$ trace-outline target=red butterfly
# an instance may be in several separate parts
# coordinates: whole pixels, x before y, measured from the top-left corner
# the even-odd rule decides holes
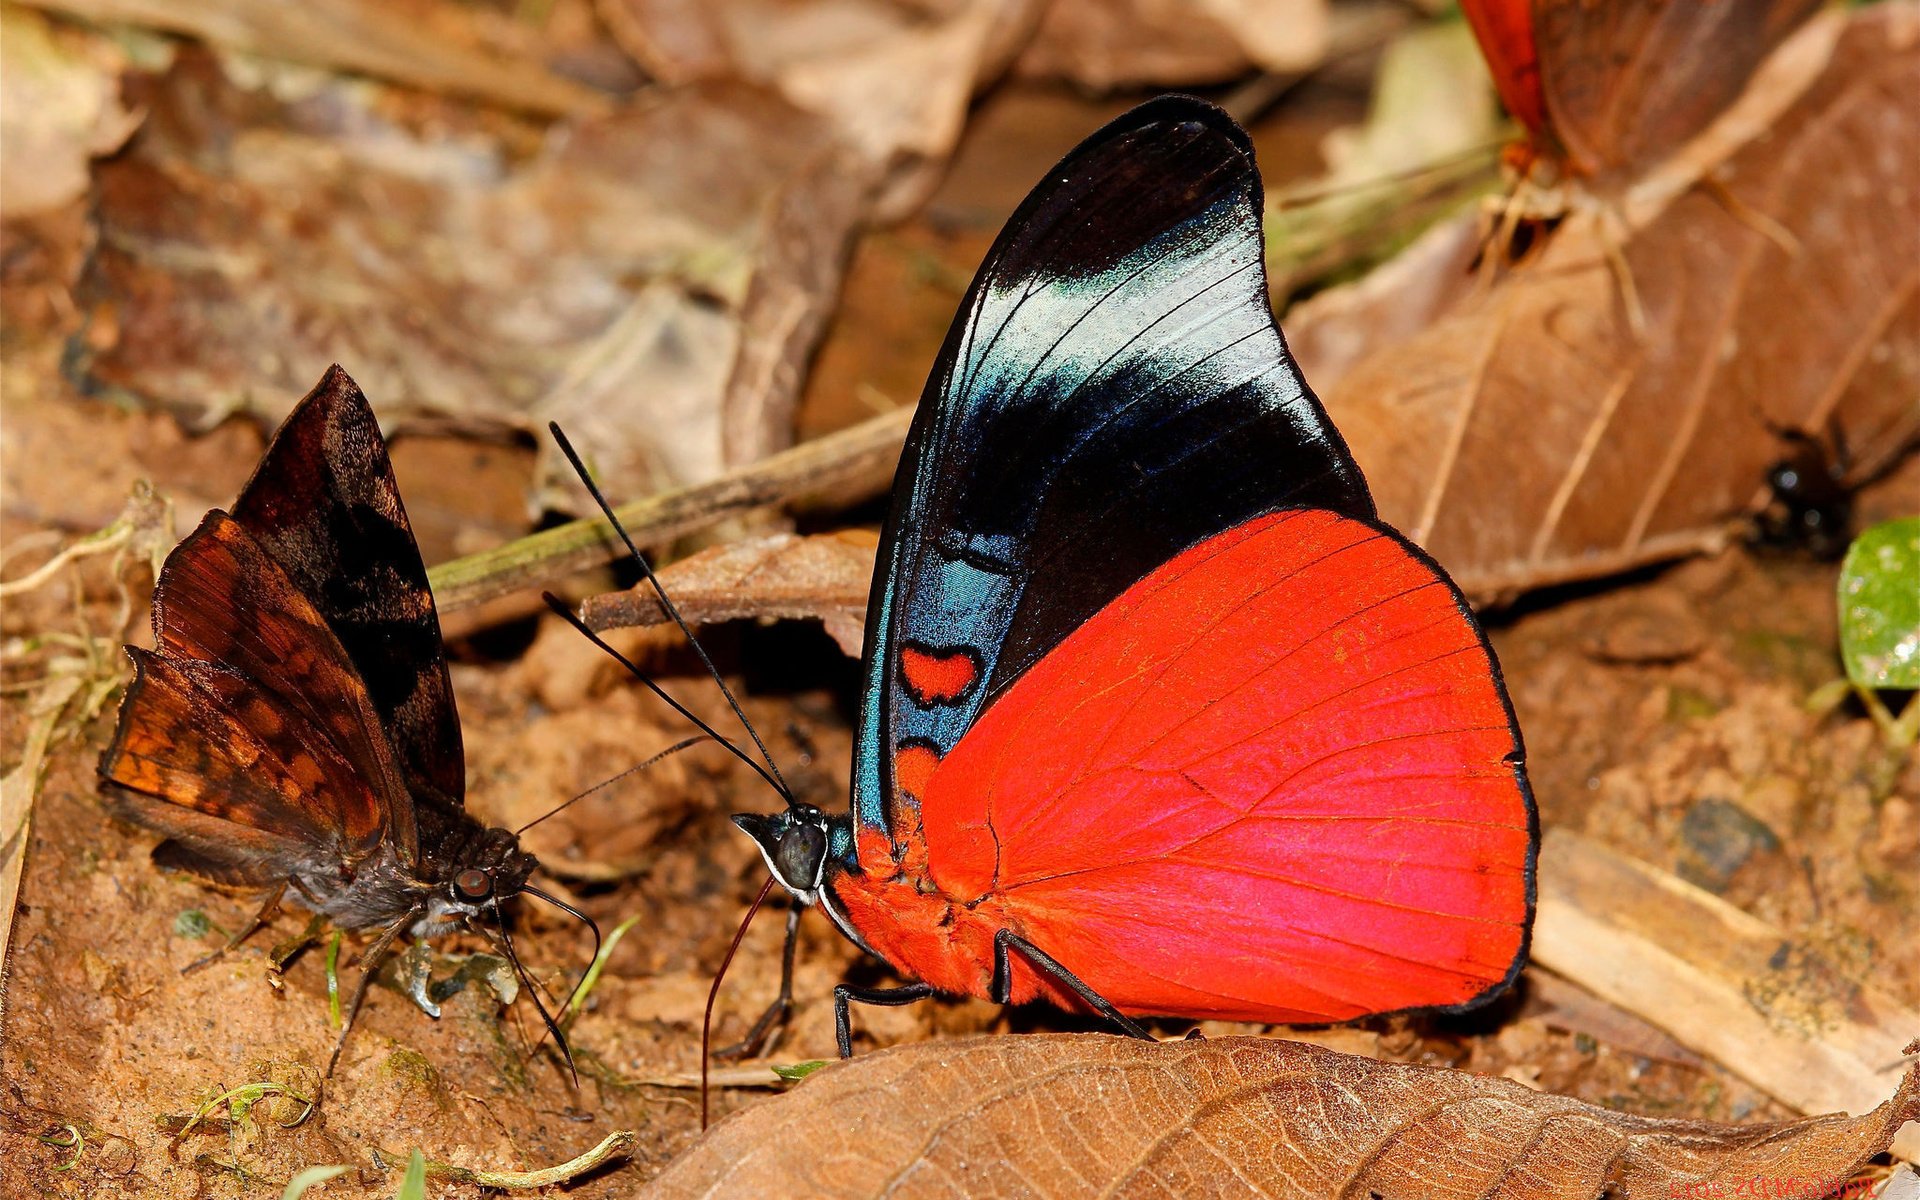
[[[1434,561],[1378,520],[1363,477],[1292,361],[1266,301],[1259,179],[1247,134],[1211,104],[1174,96],[1135,108],[1075,149],[1014,213],[973,283],[932,375],[902,456],[870,603],[851,812],[833,815],[791,799],[782,813],[735,815],[783,889],[917,982],[893,990],[835,989],[839,1050],[850,1054],[849,1001],[894,1005],[938,993],[1089,1007],[1141,1037],[1136,1015],[1310,1023],[1481,1003],[1515,978],[1528,945],[1538,833],[1517,728],[1492,654],[1464,598]],[[784,1013],[791,983],[792,922],[781,994],[748,1042]]]

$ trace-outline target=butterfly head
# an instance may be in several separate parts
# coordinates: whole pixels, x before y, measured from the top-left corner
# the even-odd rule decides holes
[[[845,818],[834,819],[812,805],[797,803],[774,815],[734,814],[730,819],[753,839],[775,880],[803,904],[813,904],[818,898],[831,860],[843,851],[851,835]]]
[[[523,891],[538,861],[521,849],[517,836],[506,829],[485,829],[467,844],[453,862],[433,906],[440,917],[473,915]]]

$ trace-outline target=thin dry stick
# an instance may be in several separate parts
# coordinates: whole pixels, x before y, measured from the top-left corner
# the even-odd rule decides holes
[[[887,486],[914,410],[905,407],[830,435],[801,444],[708,482],[670,490],[614,510],[639,545],[650,548],[751,510],[838,488],[835,500],[845,503],[867,498]],[[493,550],[444,563],[429,573],[437,608],[443,614],[471,608],[504,595],[548,583],[561,576],[607,563],[626,553],[603,520],[579,520],[525,537]]]

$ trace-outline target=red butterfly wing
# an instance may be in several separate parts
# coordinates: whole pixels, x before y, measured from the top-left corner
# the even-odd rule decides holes
[[[1539,63],[1535,47],[1531,0],[1461,0],[1460,7],[1486,60],[1501,101],[1509,113],[1524,126],[1536,146],[1550,144],[1551,139],[1541,85]]]
[[[1366,1013],[1469,1003],[1507,982],[1524,953],[1532,899],[1533,807],[1520,764],[1521,746],[1491,655],[1456,589],[1421,552],[1373,524],[1318,510],[1282,510],[1205,540],[1121,594],[1000,695],[932,774],[921,802],[930,877],[942,893],[964,902],[978,897],[1109,1000],[1130,1012],[1303,1022],[1349,1019]],[[1041,988],[1030,975],[1016,980],[1016,997]]]

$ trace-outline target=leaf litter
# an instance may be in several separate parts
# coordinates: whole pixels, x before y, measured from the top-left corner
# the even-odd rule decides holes
[[[758,883],[758,866],[719,817],[724,811],[765,806],[769,799],[723,759],[708,767],[689,757],[681,775],[662,774],[631,790],[624,803],[586,810],[577,826],[557,825],[543,852],[557,862],[586,864],[569,892],[606,924],[645,914],[601,962],[601,979],[576,1020],[586,1091],[570,1094],[550,1057],[527,1055],[538,1034],[517,1008],[502,1016],[493,1002],[471,987],[448,999],[444,1018],[430,1022],[402,997],[382,987],[369,1007],[365,1048],[354,1052],[313,1118],[286,1132],[264,1127],[245,1157],[168,1161],[149,1128],[154,1113],[192,1111],[196,1099],[230,1088],[267,1049],[280,1061],[308,1061],[331,1041],[321,956],[309,952],[290,965],[280,994],[263,987],[264,951],[251,946],[220,969],[182,979],[171,968],[201,950],[173,931],[179,913],[204,907],[229,927],[244,918],[241,904],[153,872],[144,859],[145,840],[104,822],[91,801],[86,755],[60,750],[52,754],[28,863],[27,897],[16,934],[16,1000],[5,1031],[9,1081],[31,1093],[1,1097],[9,1171],[51,1170],[71,1160],[67,1176],[101,1192],[113,1190],[122,1166],[141,1190],[159,1185],[178,1193],[236,1195],[265,1183],[277,1189],[309,1164],[360,1163],[353,1177],[326,1186],[372,1195],[393,1195],[402,1161],[381,1168],[366,1152],[369,1137],[394,1143],[400,1153],[419,1145],[423,1175],[428,1158],[478,1173],[510,1164],[566,1161],[606,1139],[608,1128],[635,1129],[632,1166],[599,1174],[581,1184],[582,1194],[629,1194],[695,1136],[693,1111],[679,1091],[648,1080],[686,1080],[695,1066],[697,1015],[710,971],[724,948],[729,916]],[[1831,574],[1797,566],[1750,567],[1736,557],[1535,612],[1523,612],[1497,634],[1529,736],[1547,821],[1599,836],[1663,869],[1684,870],[1693,858],[1714,867],[1703,879],[1721,896],[1820,942],[1851,972],[1877,974],[1886,988],[1912,1002],[1920,995],[1920,980],[1890,947],[1913,943],[1915,931],[1909,866],[1920,864],[1920,820],[1907,797],[1916,783],[1910,766],[1895,769],[1891,783],[1874,781],[1872,728],[1849,714],[1792,717],[1798,692],[1832,669]],[[1545,1110],[1573,1131],[1662,1128],[1658,1113],[1677,1111],[1691,1118],[1782,1121],[1790,1111],[1720,1069],[1672,1052],[1609,1005],[1566,1003],[1563,983],[1558,1004],[1542,1004],[1532,988],[1480,1024],[1385,1022],[1357,1029],[1304,1032],[1303,1036],[1385,1059],[1441,1064],[1514,1077],[1557,1094],[1533,1108],[1524,1087],[1448,1073],[1429,1076],[1447,1087],[1494,1088],[1496,1119],[1481,1131],[1511,1136]],[[648,739],[670,742],[677,733],[667,719],[637,704],[628,688],[603,667],[544,669],[564,661],[552,649],[528,654],[525,629],[517,641],[491,634],[460,644],[456,680],[473,752],[485,761],[474,770],[475,805],[537,810],[644,756]],[[375,85],[306,78],[202,56],[190,49],[163,88],[180,88],[217,111],[240,95],[240,120],[214,113],[214,128],[263,135],[267,147],[292,144],[291,166],[345,134],[370,128],[400,140],[403,161],[449,142],[454,162],[474,146],[499,148],[490,159],[508,173],[537,169],[560,150],[519,118],[439,107],[430,98],[399,95]],[[845,796],[848,740],[844,692],[819,686],[841,658],[817,632],[734,626],[714,633],[715,649],[751,683],[750,707],[805,796],[827,805]],[[955,1034],[1072,1027],[1070,1015],[1002,1011],[985,1004],[937,1004],[862,1016],[862,1048],[938,1038],[821,1072],[792,1095],[761,1104],[749,1118],[774,1125],[793,1104],[813,1105],[809,1091],[903,1057],[939,1058],[980,1070],[979,1051],[1001,1059],[1016,1073],[1027,1055],[1053,1054],[1057,1044],[1106,1044],[1108,1039],[999,1038],[986,1043],[952,1043]],[[142,352],[160,355],[150,378],[172,382],[172,393],[140,391],[149,365],[129,354],[120,394],[162,396],[171,409],[210,419],[236,406],[282,404],[297,392],[239,356],[285,333],[241,320],[235,324],[268,340],[227,343],[229,358],[208,379],[225,379],[228,390],[192,388],[192,364],[164,356],[165,344],[149,337]],[[802,940],[794,1022],[777,1054],[785,1064],[830,1057],[830,989],[844,977],[871,983],[886,979],[819,923],[808,922]],[[454,374],[474,387],[436,408],[399,387],[403,428],[517,430],[531,424],[528,416],[475,407],[501,387],[485,374],[510,355],[490,343],[468,338],[467,349],[486,363]],[[1588,653],[1592,623],[1608,620],[1608,606],[1638,596],[1699,611],[1697,636],[1664,642],[1661,654],[1624,642],[1609,643],[1606,655]],[[719,1014],[721,1041],[744,1030],[770,994],[778,972],[778,930],[761,927],[750,937]],[[189,197],[215,197],[233,169],[189,135],[175,148],[138,147],[100,172],[101,191],[123,163],[196,184]],[[551,989],[563,988],[586,964],[584,938],[544,913],[526,913],[528,942],[539,949],[535,973]],[[1873,1132],[1865,1123],[1829,1123],[1700,1133],[1714,1145],[1738,1147],[1740,1138],[1777,1139],[1813,1167],[1836,1130]],[[682,650],[643,633],[631,644],[649,668],[686,685],[695,707],[711,718],[720,714],[691,679]],[[1902,380],[1899,355],[1882,362],[1869,357],[1841,406],[1881,402]],[[1071,1154],[1083,1129],[1028,1120],[1019,1149],[1037,1153]],[[1293,1056],[1344,1080],[1348,1071],[1370,1078],[1377,1065],[1354,1066],[1321,1051],[1259,1041],[1250,1054]],[[884,1120],[899,1106],[895,1093],[842,1105],[812,1127],[830,1134],[852,1120]],[[99,322],[79,345],[110,363],[122,328],[119,311],[86,310]],[[1690,819],[1690,813],[1719,796],[1776,834],[1729,839],[1747,825],[1726,818]],[[349,195],[311,203],[307,221],[341,207],[373,236],[381,233],[364,198]],[[63,393],[59,402],[89,414],[111,444],[133,418]],[[755,399],[744,440],[774,438],[789,412]],[[244,259],[249,246],[236,243],[181,277],[198,286]],[[8,633],[47,623],[50,608],[37,597],[4,615]],[[1203,1062],[1234,1028],[1209,1028],[1216,1042],[1121,1050],[1182,1055]],[[1867,501],[1913,507],[1920,477],[1901,475]],[[378,157],[356,149],[355,164],[371,161],[372,196],[408,195],[410,175],[397,184],[380,174]],[[1776,630],[1786,614],[1818,611],[1809,595],[1824,598],[1829,628]],[[300,329],[357,328],[357,313],[334,307]],[[254,449],[228,441],[224,470],[243,477]],[[910,244],[965,254],[969,239],[932,234]],[[980,1079],[922,1071],[918,1077],[964,1091]],[[608,471],[623,493],[640,494],[652,486],[638,477]],[[402,325],[381,335],[414,353],[409,337],[439,344]],[[1581,1108],[1571,1096],[1651,1117],[1627,1118]],[[754,370],[786,371],[796,360],[781,352],[759,361]],[[388,236],[374,245],[410,270],[417,268]],[[71,1125],[76,1137],[56,1147],[38,1136]],[[108,1162],[94,1149],[103,1143],[122,1146],[126,1163]],[[265,190],[270,180],[241,178],[231,194]],[[1843,1147],[1833,1161],[1876,1149],[1867,1139]],[[682,1178],[709,1153],[701,1148],[668,1178]],[[258,212],[281,212],[289,195],[272,193]],[[180,318],[201,312],[198,297],[167,311]],[[575,198],[550,182],[540,203]],[[711,280],[717,276],[685,268],[672,281]],[[1191,1182],[1225,1180],[1216,1161]],[[108,472],[132,471],[133,463],[107,459],[100,466]],[[241,78],[191,81],[211,68]],[[455,174],[459,187],[433,196],[457,195],[474,183]],[[923,373],[929,348],[919,348],[912,369]],[[233,307],[241,301],[215,287],[215,300]],[[166,251],[195,245],[189,238],[160,244]],[[287,180],[316,179],[321,173],[292,170]],[[396,375],[413,361],[393,350]],[[1407,1125],[1409,1147],[1428,1129]],[[741,1105],[749,1096],[730,1093],[722,1107]],[[573,379],[594,378],[575,358]],[[1748,499],[1727,500],[1725,513],[1738,512]],[[1613,304],[1614,293],[1594,287],[1591,294]],[[9,532],[20,527],[8,497]],[[97,368],[83,378],[97,385],[104,377]],[[551,631],[530,630],[535,647]],[[1083,113],[1070,118],[1082,130],[1089,120]],[[964,278],[970,261],[950,266]],[[324,272],[329,283],[354,276]],[[782,345],[811,344],[807,334]],[[10,719],[7,750],[16,750]],[[246,380],[258,394],[231,385]],[[608,839],[630,835],[624,847]]]
[[[838,266],[867,188],[867,175],[816,120],[753,88],[721,82],[547,129],[346,78],[273,75],[254,85],[225,60],[187,48],[165,73],[134,84],[149,120],[129,149],[97,172],[99,247],[80,288],[87,319],[71,350],[86,389],[165,407],[204,427],[239,411],[272,423],[328,363],[354,361],[389,425],[528,435],[560,419],[599,471],[644,490],[701,479],[784,446],[798,377],[792,366],[809,351],[837,286]],[[529,499],[566,508],[574,493],[565,487]]]

